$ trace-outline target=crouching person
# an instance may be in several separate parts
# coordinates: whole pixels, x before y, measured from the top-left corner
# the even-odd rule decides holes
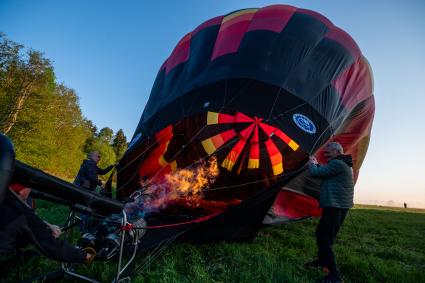
[[[4,275],[12,269],[13,265],[17,263],[17,258],[19,251],[29,245],[33,245],[43,254],[51,259],[63,262],[76,263],[91,262],[95,256],[94,250],[83,250],[72,246],[63,240],[59,238],[61,231],[59,227],[48,223],[39,218],[31,207],[26,202],[30,192],[30,188],[21,187],[15,190],[9,189],[6,194],[3,204],[0,205],[0,257],[2,261],[0,264],[0,274]]]

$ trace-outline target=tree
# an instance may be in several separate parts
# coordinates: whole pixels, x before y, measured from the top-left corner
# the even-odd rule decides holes
[[[85,123],[86,127],[89,131],[89,135],[86,140],[83,148],[83,152],[88,153],[90,152],[90,148],[92,148],[94,143],[97,138],[98,134],[97,132],[97,128],[91,120],[85,120]]]
[[[83,148],[86,140],[91,134],[91,129],[88,128],[86,122],[83,117],[79,105],[78,97],[73,90],[68,88],[62,84],[56,86],[55,95],[53,102],[53,110],[51,118],[54,126],[54,131],[52,132],[53,140],[53,145],[55,150],[51,157],[49,164],[49,169],[54,172],[59,172],[65,175],[75,176],[79,168],[81,161],[85,157],[84,155]]]
[[[25,56],[20,55],[24,46],[15,43],[9,40],[2,34],[0,34],[0,91],[2,106],[0,120],[1,131],[6,135],[10,131],[15,124],[29,97],[41,92],[46,91],[46,88],[52,88],[54,81],[54,76],[53,69],[49,60],[43,57],[41,52],[30,50],[26,52]]]
[[[0,97],[2,105],[0,109],[0,130],[8,135],[14,141],[17,158],[27,162],[31,165],[47,169],[47,165],[54,149],[53,142],[54,138],[51,134],[54,130],[54,125],[51,118],[54,110],[53,105],[56,85],[53,69],[48,59],[44,58],[41,52],[31,50],[27,51],[23,49],[23,46],[6,39],[4,35],[1,35],[0,40],[1,67],[0,72]]]
[[[97,134],[97,126],[95,125],[94,124],[91,120],[85,120],[87,128],[89,129],[92,135],[92,136],[96,136]]]
[[[78,98],[74,91],[63,85],[59,85],[51,92],[45,92],[29,98],[27,102],[27,107],[23,109],[15,125],[9,133],[15,145],[17,158],[34,166],[62,176],[74,177],[84,156],[83,147],[86,141],[90,137],[91,132],[82,116],[78,102]]]
[[[57,175],[74,178],[86,153],[95,150],[99,151],[102,156],[99,166],[103,167],[116,162],[116,152],[112,146],[114,135],[112,129],[106,127],[98,131],[93,122],[83,117],[79,104],[78,97],[74,90],[56,82],[53,68],[49,60],[43,57],[41,51],[27,50],[21,45],[7,39],[4,35],[0,33],[0,130],[8,135],[14,143],[17,158],[25,163]]]
[[[106,142],[107,143],[112,144],[112,141],[114,134],[112,129],[108,127],[105,127],[100,130],[98,135],[99,139],[100,139]]]
[[[4,35],[0,33],[0,130],[8,135],[14,143],[17,158],[31,165],[61,176],[74,177],[84,156],[83,147],[92,130],[82,115],[77,96],[74,91],[61,84],[56,84],[54,71],[49,60],[43,57],[41,51],[27,50],[22,46],[7,39]]]
[[[126,150],[128,145],[126,137],[122,129],[119,129],[115,135],[113,141],[112,145],[114,149],[116,156],[117,160],[119,160],[122,156]]]

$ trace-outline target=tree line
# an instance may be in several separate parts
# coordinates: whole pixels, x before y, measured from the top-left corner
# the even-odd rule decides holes
[[[57,82],[51,61],[45,57],[43,53],[23,46],[7,38],[4,34],[0,32],[0,131],[10,137],[14,145],[17,159],[36,167],[62,177],[73,178],[76,174],[82,161],[90,151],[97,150],[101,155],[100,168],[115,162],[122,156],[127,147],[127,140],[122,128],[115,133],[111,128],[106,127],[99,130],[92,121],[84,117],[79,106],[79,99],[75,91],[62,83]]]

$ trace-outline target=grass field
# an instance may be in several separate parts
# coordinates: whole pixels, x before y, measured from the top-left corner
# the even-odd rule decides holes
[[[312,219],[275,227],[266,227],[260,230],[258,237],[250,243],[244,242],[232,243],[224,242],[209,244],[174,243],[156,259],[150,267],[133,279],[133,282],[312,282],[323,274],[319,271],[303,269],[303,264],[314,257],[316,252],[314,232],[318,219]],[[368,206],[356,206],[345,221],[335,246],[338,262],[345,282],[425,282],[425,210],[402,209]],[[40,256],[26,262],[12,271],[6,282],[15,282],[53,269],[59,265]],[[116,264],[112,262],[96,262],[92,264],[80,267],[80,271],[102,282],[112,281]],[[56,224],[67,215],[66,208],[58,208],[46,203],[38,203],[38,214]],[[140,254],[137,262],[141,263],[145,254]]]

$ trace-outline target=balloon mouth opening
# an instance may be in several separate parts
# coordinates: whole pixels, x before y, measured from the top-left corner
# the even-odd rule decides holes
[[[308,161],[308,155],[301,149],[300,145],[282,130],[275,126],[268,123],[264,118],[239,112],[225,113],[207,111],[193,116],[187,117],[160,130],[153,137],[157,143],[146,153],[138,168],[139,180],[134,186],[144,197],[135,210],[148,220],[162,217],[162,215],[184,215],[189,218],[202,217],[222,212],[230,206],[237,205],[260,191],[268,188],[277,182],[282,182],[289,173],[296,171]],[[137,147],[143,148],[143,143]]]

